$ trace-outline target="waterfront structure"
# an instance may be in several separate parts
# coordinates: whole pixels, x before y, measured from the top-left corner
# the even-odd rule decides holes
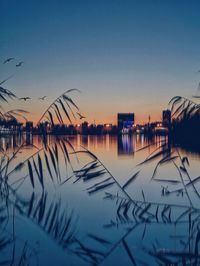
[[[81,124],[81,132],[83,135],[87,135],[88,133],[88,123],[89,122],[85,121]]]
[[[7,119],[9,120],[4,119],[0,119],[0,135],[3,134],[10,134],[17,133],[21,132],[22,127],[22,123],[21,123],[15,118],[11,118],[13,119]]]
[[[133,128],[134,122],[134,113],[118,113],[117,117],[118,123],[118,130],[121,132],[128,132]]]
[[[108,124],[104,124],[103,128],[103,132],[106,133],[111,133],[112,129],[112,127],[113,127],[111,123],[106,123]]]
[[[26,124],[25,128],[26,132],[32,132],[33,130],[33,122],[31,121],[27,121]]]

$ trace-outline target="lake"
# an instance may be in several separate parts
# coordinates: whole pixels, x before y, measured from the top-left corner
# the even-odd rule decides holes
[[[1,184],[0,227],[2,234],[0,238],[0,265],[138,265],[199,265],[200,261],[198,252],[200,235],[199,224],[200,220],[199,169],[200,153],[171,143],[166,136],[155,136],[150,139],[143,135],[101,136],[66,136],[60,137],[48,136],[45,146],[41,136],[25,135],[27,136],[9,136],[0,138],[1,158]]]

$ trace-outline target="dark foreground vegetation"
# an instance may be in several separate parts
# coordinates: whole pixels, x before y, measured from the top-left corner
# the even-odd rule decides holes
[[[132,175],[121,182],[116,179],[105,165],[95,154],[83,147],[74,147],[68,139],[57,137],[51,142],[43,132],[42,144],[40,148],[31,144],[31,151],[27,153],[30,146],[22,139],[12,152],[6,146],[1,148],[0,173],[0,265],[44,265],[41,256],[43,247],[38,244],[42,239],[40,235],[48,237],[48,245],[54,245],[63,251],[66,258],[66,265],[117,265],[116,254],[127,258],[129,265],[148,265],[149,261],[153,265],[200,265],[200,253],[199,249],[200,239],[200,208],[193,202],[199,202],[200,198],[199,185],[200,178],[191,176],[189,171],[190,165],[189,159],[181,155],[177,147],[171,148],[167,141],[152,142],[138,150],[147,149],[152,146],[156,148],[143,161],[139,163]],[[98,212],[102,212],[102,208],[106,208],[105,204],[111,206],[111,211],[104,216],[103,231],[92,231],[82,232],[79,214],[71,207],[71,202],[67,205],[60,195],[62,188],[73,188],[81,183],[82,191],[92,202],[98,194],[97,204],[100,200],[104,202]],[[199,130],[199,116],[198,105],[181,97],[174,97],[171,102],[174,119],[173,127],[174,137],[178,138],[184,132],[183,142],[194,136],[189,129]],[[161,195],[166,199],[173,197],[183,197],[185,204],[152,202],[147,200],[145,193],[141,189],[141,200],[136,199],[128,190],[142,174],[142,170],[149,164],[154,164],[154,169],[150,174],[149,182],[162,182]],[[79,108],[69,95],[75,90],[68,90],[54,101],[47,109],[41,117],[38,123],[43,119],[53,125],[56,121],[62,124],[66,118],[69,122],[75,117],[76,111],[80,112]],[[166,165],[174,167],[178,176],[176,180],[170,177],[163,182],[158,175],[159,169]],[[168,245],[164,238],[159,237],[159,233],[152,236],[146,228],[151,228],[150,232],[169,232],[169,238],[177,238],[177,243],[176,247]],[[16,98],[15,94],[0,87],[0,98],[5,103]],[[24,115],[26,111],[20,110],[1,113],[4,118]],[[138,227],[140,233],[138,237],[142,244],[135,243]],[[34,234],[39,236],[38,242],[33,242]],[[171,235],[171,229],[176,230],[179,234]],[[25,234],[31,230],[36,233]],[[174,185],[169,187],[165,183]],[[113,261],[109,260],[114,255]],[[151,236],[151,242],[147,239]]]
[[[173,128],[172,135],[175,142],[179,143],[185,146],[186,147],[190,145],[191,146],[195,148],[196,147],[200,147],[200,105],[190,100],[180,96],[175,96],[171,101],[174,120],[173,121]],[[196,96],[196,98],[200,98],[198,97]]]

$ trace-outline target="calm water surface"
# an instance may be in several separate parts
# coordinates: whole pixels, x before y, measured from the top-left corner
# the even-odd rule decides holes
[[[161,162],[156,169],[157,163],[167,155],[164,153],[145,163],[141,163],[163,149],[168,141],[166,137],[159,137],[148,140],[143,136],[77,136],[68,136],[67,139],[73,146],[66,144],[68,151],[67,157],[62,145],[54,137],[50,137],[48,141],[54,156],[53,161],[49,150],[43,151],[43,142],[39,136],[23,138],[8,137],[0,139],[0,144],[9,156],[13,155],[24,140],[27,145],[15,155],[6,172],[8,174],[9,192],[5,198],[6,189],[2,187],[1,227],[2,235],[2,252],[0,252],[0,262],[15,265],[139,265],[199,265],[198,243],[200,215],[199,202],[199,154],[177,147],[167,146],[172,155],[165,161]],[[26,158],[32,165],[34,187],[31,182],[30,173],[27,163]],[[24,165],[16,170],[15,168],[21,161],[25,161]],[[91,154],[85,152],[84,148],[95,154],[99,161]],[[48,159],[50,172],[46,162],[45,153]],[[84,168],[92,167],[84,173]],[[41,158],[42,168],[38,167]],[[41,148],[39,160],[37,153]],[[57,143],[57,159],[55,144]],[[67,137],[62,137],[64,143]],[[80,152],[75,155],[75,150]],[[35,152],[35,157],[31,157]]]

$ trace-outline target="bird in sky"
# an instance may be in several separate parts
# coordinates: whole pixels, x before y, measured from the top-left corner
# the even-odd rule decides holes
[[[9,57],[11,58],[6,58],[8,59],[4,60],[3,64],[5,64],[15,59],[13,58],[15,57]]]
[[[42,100],[46,100],[44,99],[48,96],[42,96],[44,97],[40,97],[37,99]]]
[[[21,65],[25,62],[22,61],[20,62],[17,64],[16,63],[16,67],[18,67],[23,66]]]
[[[79,113],[77,111],[77,115],[78,115],[80,119],[83,119],[87,117],[85,117]]]
[[[23,100],[26,101],[32,99],[29,97],[22,97],[20,98],[19,99],[19,100]]]

